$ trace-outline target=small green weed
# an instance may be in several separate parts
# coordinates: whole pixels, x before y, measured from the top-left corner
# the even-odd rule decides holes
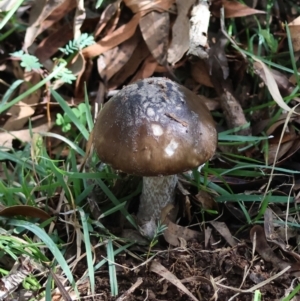
[[[86,115],[89,110],[90,110],[90,106],[88,106],[84,103],[80,103],[77,108],[72,108],[72,111],[76,117],[83,126],[86,126],[87,122],[87,118]],[[71,120],[67,113],[62,114],[58,113],[56,117],[56,124],[59,126],[61,126],[63,132],[67,132],[71,130]]]

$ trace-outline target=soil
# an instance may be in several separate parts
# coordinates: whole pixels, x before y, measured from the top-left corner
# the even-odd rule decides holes
[[[235,248],[223,247],[217,248],[209,251],[204,249],[204,244],[193,240],[186,248],[178,248],[161,252],[151,261],[146,265],[138,266],[142,263],[127,254],[123,254],[116,257],[117,267],[117,276],[119,292],[118,296],[112,297],[110,291],[109,274],[106,266],[95,274],[96,284],[96,296],[93,297],[86,292],[86,296],[84,300],[103,300],[107,301],[118,300],[158,300],[187,301],[192,299],[175,286],[161,276],[151,271],[151,265],[153,261],[158,262],[176,276],[198,300],[224,300],[247,301],[253,300],[254,291],[244,292],[238,292],[239,289],[243,291],[250,289],[259,283],[266,280],[276,273],[272,266],[257,257],[251,266],[252,258],[252,250],[244,243],[240,243]],[[264,301],[279,300],[284,294],[286,289],[290,287],[291,283],[290,277],[286,274],[261,287],[259,289],[263,296]],[[140,276],[143,282],[124,298],[120,297],[135,284]],[[77,267],[76,275],[80,276],[81,272],[86,270],[85,264],[81,263]],[[155,249],[155,251],[163,251],[161,250]],[[223,286],[218,285],[220,282]]]

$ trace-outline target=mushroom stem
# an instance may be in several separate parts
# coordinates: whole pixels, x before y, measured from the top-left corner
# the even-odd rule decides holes
[[[158,221],[162,210],[166,205],[175,203],[175,190],[177,182],[177,175],[169,175],[171,176],[149,177],[143,177],[143,185],[142,192],[140,197],[140,201],[139,210],[137,216],[141,229],[144,235],[150,238],[153,238],[156,230]]]

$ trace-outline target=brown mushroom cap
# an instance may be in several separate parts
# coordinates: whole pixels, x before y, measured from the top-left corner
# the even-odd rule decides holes
[[[95,125],[94,140],[95,149],[101,161],[111,165],[115,169],[131,174],[146,176],[171,175],[192,169],[204,163],[212,157],[216,149],[217,143],[217,134],[214,121],[208,109],[195,94],[186,88],[166,78],[148,78],[127,86],[109,100],[99,114]]]

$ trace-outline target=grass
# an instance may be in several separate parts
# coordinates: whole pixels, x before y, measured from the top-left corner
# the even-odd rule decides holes
[[[93,118],[90,108],[87,89],[85,87],[85,96],[84,109],[80,112],[85,115],[84,120],[68,103],[61,92],[50,88],[51,95],[60,106],[63,120],[61,126],[68,124],[65,136],[51,131],[32,135],[32,144],[27,144],[20,150],[15,150],[0,146],[0,159],[2,170],[0,181],[0,202],[3,208],[24,205],[27,211],[13,218],[5,210],[1,211],[0,257],[8,256],[15,260],[22,255],[28,256],[35,264],[35,270],[46,271],[47,284],[44,294],[47,300],[51,300],[51,291],[53,287],[53,276],[49,271],[55,272],[60,268],[77,294],[79,286],[88,276],[92,294],[95,294],[95,272],[108,263],[109,278],[112,296],[118,296],[115,257],[128,249],[136,243],[113,235],[101,221],[119,211],[134,228],[138,229],[135,220],[128,210],[127,202],[140,193],[141,186],[118,199],[112,191],[117,180],[121,180],[121,176],[106,166],[100,170],[97,156],[93,152],[89,157],[86,149],[93,127]],[[235,135],[241,128],[219,132],[219,149],[215,159],[205,165],[201,171],[193,170],[192,176],[184,176],[190,185],[197,190],[204,189],[212,193],[218,203],[234,202],[244,215],[245,223],[241,228],[258,223],[264,223],[263,218],[266,209],[272,204],[292,204],[296,198],[290,193],[280,193],[279,187],[269,187],[273,176],[283,175],[287,179],[300,173],[299,171],[268,164],[261,155],[254,158],[247,156],[246,151],[255,149],[259,154],[267,154],[272,137],[265,134],[250,136]],[[248,51],[242,49],[236,45],[230,45],[245,55],[251,63],[257,59],[270,67],[295,75],[299,87],[299,76],[292,46],[290,33],[286,25],[289,50],[288,55],[291,65],[285,66],[274,62],[279,41],[270,33],[270,28],[262,29],[258,21],[258,26],[255,35],[247,29]],[[56,67],[38,83],[20,95],[13,97],[24,80],[16,80],[7,88],[0,103],[0,114],[17,104],[23,99],[47,84],[54,87],[55,81],[61,80],[73,82],[76,78],[71,76],[65,67],[67,63],[80,48],[75,47],[75,42],[70,41],[64,52],[69,57],[56,61]],[[249,181],[256,179],[265,179],[267,185],[248,194],[242,193],[235,193],[228,181],[229,176]],[[95,187],[99,187],[108,201],[98,220],[93,219],[87,201]],[[276,108],[270,119],[270,125],[275,123],[283,111],[277,104],[266,90],[266,103],[249,107],[244,111],[248,116],[265,108]],[[44,140],[52,138],[60,142],[67,151],[66,156],[61,153],[51,154]],[[74,280],[73,271],[78,259],[86,259],[87,271],[78,281]],[[25,289],[39,290],[41,288],[39,276],[32,275],[24,280]],[[157,235],[149,244],[148,252],[139,257],[142,260],[148,258],[164,228],[161,224]],[[13,9],[7,13],[0,23],[0,29],[4,27],[23,1],[19,1]],[[77,253],[71,261],[66,260],[67,247],[72,241],[76,245]],[[95,250],[105,246],[107,256],[95,264]],[[276,219],[275,223],[299,229],[299,223]],[[41,221],[39,211],[31,209],[36,208],[47,213],[54,214],[54,218]],[[291,95],[284,98],[284,104],[288,104],[299,92],[297,87]],[[249,204],[256,205],[258,209],[255,215],[249,215]],[[299,291],[300,287],[296,287],[285,300],[289,300]],[[88,162],[83,172],[79,163],[88,157]],[[261,301],[261,293],[256,290],[253,301]],[[253,48],[256,39],[259,39],[259,49],[255,55]],[[82,47],[88,46],[92,42],[87,35]],[[219,122],[225,124],[221,113],[215,115]],[[96,237],[99,242],[95,245],[91,244],[91,237]],[[236,35],[234,21],[229,21],[233,22],[229,28]],[[10,271],[1,269],[2,275],[7,275]],[[299,211],[295,208],[290,208],[292,214]],[[220,151],[231,148],[236,152]],[[81,249],[82,243],[86,246],[83,254]],[[267,55],[262,56],[263,49],[267,51]],[[24,60],[24,53],[19,58]],[[250,64],[249,73],[253,72]],[[294,128],[299,133],[298,127]],[[58,231],[59,226],[63,231]]]

